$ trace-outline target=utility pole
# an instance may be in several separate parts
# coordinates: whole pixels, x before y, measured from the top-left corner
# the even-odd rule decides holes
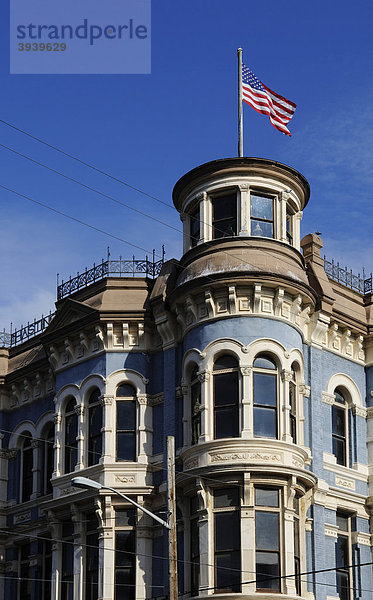
[[[177,541],[176,518],[176,496],[175,473],[175,441],[173,436],[167,436],[167,488],[168,522],[170,526],[169,531],[169,600],[178,600],[178,585],[177,562]]]

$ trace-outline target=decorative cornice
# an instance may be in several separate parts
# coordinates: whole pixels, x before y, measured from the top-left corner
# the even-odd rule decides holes
[[[352,408],[352,411],[353,415],[359,416],[365,418],[367,417],[367,410],[365,407],[361,406],[354,405]]]

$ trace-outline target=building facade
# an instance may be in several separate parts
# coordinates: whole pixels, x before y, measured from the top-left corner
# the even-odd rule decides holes
[[[286,165],[265,159],[233,158],[204,163],[178,180],[172,197],[183,223],[184,253],[180,260],[132,262],[133,276],[126,276],[126,262],[108,260],[59,286],[55,313],[3,338],[0,353],[0,515],[1,573],[0,600],[143,600],[168,596],[167,531],[110,490],[82,490],[71,485],[73,476],[82,475],[121,492],[166,519],[166,435],[176,437],[179,593],[184,597],[300,598],[322,600],[372,598],[372,544],[371,539],[373,439],[373,279],[362,279],[321,258],[322,240],[314,233],[301,238],[300,221],[309,199],[309,185],[302,175]]]

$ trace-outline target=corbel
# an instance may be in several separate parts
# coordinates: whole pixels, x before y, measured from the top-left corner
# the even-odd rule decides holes
[[[205,293],[205,305],[209,318],[213,318],[215,315],[215,306],[211,290],[206,290]]]
[[[53,368],[57,368],[59,363],[60,357],[59,353],[55,345],[52,344],[49,348],[49,361],[51,364]]]
[[[281,315],[281,311],[284,298],[284,289],[281,287],[279,287],[276,292],[274,302],[274,312],[275,316],[279,316]]]
[[[302,298],[299,294],[293,301],[291,307],[291,314],[293,322],[297,322],[298,316],[300,315],[302,308]]]
[[[254,289],[254,311],[255,313],[259,313],[260,312],[261,292],[261,287],[263,287],[259,284],[255,284]]]
[[[231,314],[235,314],[237,311],[237,306],[236,287],[234,286],[229,286],[228,291],[228,300]]]

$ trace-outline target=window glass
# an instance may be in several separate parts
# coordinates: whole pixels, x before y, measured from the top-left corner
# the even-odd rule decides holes
[[[255,372],[254,375],[254,400],[255,404],[259,404],[265,406],[276,406],[277,402],[276,387],[276,376]]]
[[[122,384],[117,388],[116,397],[132,397],[136,395],[136,392],[132,385],[126,384]]]
[[[231,356],[225,355],[216,360],[214,367],[213,385],[214,393],[214,420],[215,438],[232,437],[238,437],[239,433],[239,410],[238,399],[239,391],[237,361]],[[219,369],[233,369],[227,373],[219,372]],[[218,366],[217,373],[215,370],[217,364]]]
[[[214,508],[235,506],[239,505],[239,487],[230,488],[221,488],[214,490]]]
[[[251,194],[251,216],[256,219],[260,219],[273,220],[273,199],[271,198],[259,195]]]
[[[256,511],[256,548],[262,550],[279,550],[279,533],[278,529],[279,523],[279,517],[278,513],[260,511]]]
[[[22,490],[22,503],[30,500],[33,489],[33,448],[31,447],[31,443],[32,439],[30,433],[25,433],[24,438],[22,450],[22,474],[21,478]]]
[[[251,236],[268,237],[273,238],[273,199],[268,197],[255,194],[251,194]]]
[[[269,369],[276,370],[276,365],[275,363],[269,356],[265,355],[260,355],[255,358],[253,365],[256,368]]]
[[[237,202],[236,193],[228,195],[216,197],[212,199],[213,215],[213,238],[218,239],[224,237],[237,235]]]
[[[85,563],[85,600],[97,600],[98,596],[98,577],[99,555],[98,521],[95,513],[88,513],[86,516],[85,530],[86,534]]]
[[[240,525],[239,512],[236,510],[232,511],[220,512],[214,514],[215,544],[215,589],[218,591],[240,591],[240,570],[241,566],[240,551]]]
[[[345,404],[345,399],[341,391],[337,389],[336,389],[334,393],[335,393],[335,401],[341,404]]]
[[[277,489],[265,488],[261,488],[255,487],[255,504],[258,506],[276,507],[277,509],[279,506],[279,490]]]
[[[237,368],[238,364],[236,359],[234,356],[230,355],[222,355],[215,360],[214,365],[214,371],[220,370]]]
[[[117,509],[115,514],[116,516],[116,526],[119,527],[129,526],[134,527],[135,525],[135,509]]]
[[[198,208],[191,213],[190,216],[190,242],[192,247],[196,246],[200,238],[200,208],[198,205]]]
[[[277,425],[276,420],[277,418],[275,410],[258,407],[254,407],[254,433],[256,437],[260,437],[277,438]]]
[[[274,591],[280,591],[280,581],[277,577],[280,575],[279,555],[278,553],[270,552],[264,552],[256,551],[256,584],[258,590],[267,589]]]
[[[115,551],[115,600],[134,600],[136,595],[135,593],[136,589],[135,564],[136,539],[135,530],[133,526],[135,521],[135,509],[117,509],[116,514]]]
[[[102,427],[102,407],[99,400],[100,396],[99,390],[94,390],[90,396],[88,402],[89,406],[88,415],[88,466],[90,466],[98,463],[102,453],[102,435],[101,431]]]
[[[340,530],[343,531],[348,531],[348,526],[349,518],[348,516],[338,512],[336,516],[336,523]]]

